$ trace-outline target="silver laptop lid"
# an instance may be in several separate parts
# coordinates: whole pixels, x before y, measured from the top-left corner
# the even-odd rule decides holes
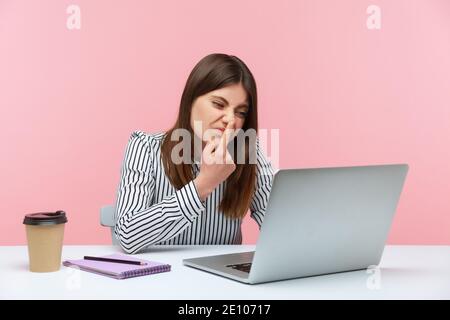
[[[251,283],[270,281],[353,270],[363,269],[379,263],[402,189],[408,169],[406,164],[305,169],[287,169],[278,171],[275,176],[266,213],[257,244],[249,279]]]

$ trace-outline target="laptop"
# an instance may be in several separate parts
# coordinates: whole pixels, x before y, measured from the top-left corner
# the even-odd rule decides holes
[[[186,259],[182,260],[184,265],[248,284],[253,284],[365,269],[379,264],[408,170],[408,164],[300,169],[281,169],[275,174],[266,212],[254,252],[235,253]]]

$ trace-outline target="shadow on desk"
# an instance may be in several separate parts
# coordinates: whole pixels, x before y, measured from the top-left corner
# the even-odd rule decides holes
[[[258,284],[259,287],[264,287],[268,289],[275,289],[283,282],[288,281],[292,283],[289,289],[283,286],[283,290],[295,290],[300,287],[304,288],[313,287],[320,290],[321,286],[325,290],[331,286],[344,290],[365,289],[373,290],[378,289],[376,281],[387,283],[391,281],[399,282],[406,281],[419,277],[423,277],[423,275],[428,273],[431,270],[415,268],[391,268],[386,268],[366,269],[319,275],[307,277],[289,279],[278,281]]]
[[[168,252],[177,252],[192,251],[192,245],[185,245],[187,246],[180,245],[176,245],[172,247],[166,245],[158,246],[160,245],[155,245],[150,247],[149,247],[138,252],[137,254],[159,253]],[[211,245],[211,247],[216,247],[221,245]],[[236,248],[238,248],[242,245],[236,245],[235,244]],[[209,246],[207,245],[199,245],[199,247],[202,246]],[[229,247],[231,246],[229,245],[225,245]],[[124,252],[124,251],[120,249],[120,251]],[[235,251],[229,251],[232,253]]]

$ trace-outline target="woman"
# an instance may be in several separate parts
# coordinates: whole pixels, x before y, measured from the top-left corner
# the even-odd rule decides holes
[[[249,208],[252,218],[261,226],[273,180],[273,170],[260,149],[258,139],[238,139],[235,129],[243,133],[257,131],[257,93],[255,80],[247,66],[238,57],[222,54],[211,54],[199,61],[190,74],[182,95],[178,117],[174,126],[165,133],[148,134],[138,131],[132,134],[126,150],[117,197],[115,233],[126,253],[135,253],[153,244],[238,244],[242,243],[241,222]],[[189,133],[192,139],[181,139],[180,133]]]

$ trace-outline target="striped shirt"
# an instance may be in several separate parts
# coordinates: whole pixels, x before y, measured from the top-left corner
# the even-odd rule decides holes
[[[242,218],[234,219],[229,218],[217,209],[223,196],[224,186],[224,181],[209,195],[205,201],[200,200],[193,180],[178,190],[172,185],[165,173],[161,158],[160,148],[166,133],[147,134],[141,131],[136,131],[131,134],[126,150],[121,172],[121,177],[117,194],[115,224],[115,233],[123,249],[128,253],[135,253],[149,246],[157,244],[176,245],[217,244],[242,244],[241,226]],[[256,150],[257,168],[255,192],[250,205],[250,214],[260,227],[263,220],[273,180],[273,170],[259,146],[259,142],[257,138]],[[200,166],[197,162],[192,164],[194,178],[199,174]]]

